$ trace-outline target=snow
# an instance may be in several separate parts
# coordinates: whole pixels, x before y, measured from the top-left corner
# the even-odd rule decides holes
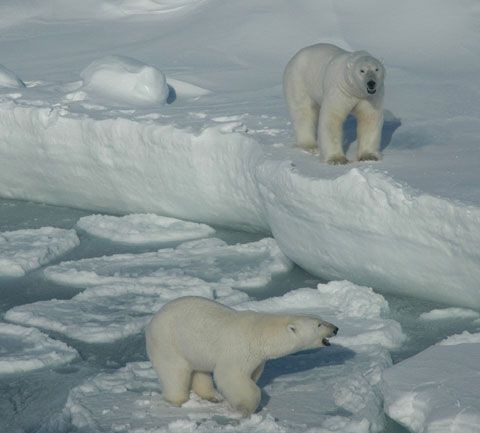
[[[388,2],[379,11],[396,10],[387,20],[371,20],[373,4],[360,7],[350,0],[341,5],[304,1],[293,11],[289,2],[249,1],[239,4],[217,1],[180,1],[102,2],[94,15],[91,4],[76,5],[78,17],[89,17],[89,32],[77,19],[65,24],[50,21],[49,30],[55,34],[72,33],[76,37],[52,39],[35,25],[39,43],[47,41],[56,58],[35,62],[34,48],[11,36],[3,44],[6,63],[32,83],[18,95],[5,94],[0,102],[0,195],[115,213],[149,212],[210,224],[272,233],[286,255],[301,267],[325,280],[346,279],[387,292],[418,297],[458,306],[480,308],[478,252],[480,217],[477,171],[478,161],[478,78],[474,73],[478,51],[478,36],[473,30],[477,11],[470,0],[460,9],[445,2],[423,4],[422,10]],[[386,121],[383,136],[384,160],[378,163],[355,163],[342,168],[322,165],[316,157],[291,149],[292,134],[280,89],[283,66],[298,48],[317,41],[334,42],[348,49],[363,48],[384,59],[387,69]],[[139,106],[137,90],[124,96],[141,72],[149,70],[152,77],[164,70],[178,98],[166,106],[147,98],[150,106]],[[346,126],[346,140],[355,152],[354,123],[351,119]],[[440,41],[422,37],[429,29],[447,28]],[[74,14],[50,1],[60,9],[51,17],[72,20]],[[84,72],[85,88],[78,90],[78,76],[87,64],[101,58]],[[162,80],[154,79],[147,93],[159,96]],[[45,17],[45,7],[29,2],[37,17]],[[433,23],[429,18],[429,6],[442,11]],[[367,35],[358,23],[366,21],[374,26]],[[371,37],[389,30],[389,37]],[[126,76],[130,86],[119,85]],[[140,87],[151,81],[139,79]],[[115,98],[123,98],[121,108]]]
[[[396,323],[398,332],[396,344],[401,344],[404,338],[399,324],[388,318],[390,308],[384,298],[365,287],[357,287],[348,282],[333,282],[314,289],[301,289],[290,292],[283,296],[262,301],[236,301],[234,308],[278,313],[315,314],[340,326],[339,336],[331,339],[332,346],[314,351],[304,352],[268,362],[260,382],[264,393],[262,409],[248,420],[242,420],[225,402],[214,404],[201,400],[195,396],[180,408],[171,407],[162,400],[158,380],[149,362],[131,363],[112,373],[102,373],[71,391],[62,414],[50,423],[70,422],[72,427],[89,431],[103,431],[111,426],[117,431],[191,431],[192,427],[197,431],[243,431],[305,432],[312,428],[323,428],[323,431],[380,432],[385,426],[379,387],[382,371],[392,364],[390,356],[382,339],[369,338],[368,342],[362,341],[362,334],[370,335],[369,326],[373,320]],[[342,338],[343,334],[352,336],[345,346]],[[31,305],[31,311],[38,311],[37,306]],[[341,304],[343,309],[336,311]]]
[[[81,218],[77,223],[78,228],[85,231],[94,236],[110,240],[110,241],[133,245],[183,241],[210,236],[215,233],[214,229],[204,224],[199,224],[161,216],[153,214],[131,214],[121,217],[102,215],[91,215]]]
[[[0,64],[0,88],[22,88],[26,86],[21,79],[13,72],[4,66]]]
[[[273,239],[269,238],[245,244],[229,245],[216,237],[185,242],[174,248],[161,249],[155,252],[136,254],[122,254],[65,262],[46,268],[44,272],[46,278],[58,284],[77,287],[87,287],[106,284],[110,285],[127,282],[147,282],[153,284],[162,282],[166,270],[173,270],[175,274],[197,277],[209,282],[216,282],[236,288],[252,288],[261,287],[269,283],[273,276],[286,272],[291,269],[292,263],[284,256]]]
[[[415,433],[476,433],[480,424],[480,398],[478,392],[480,385],[480,368],[478,364],[480,353],[480,334],[465,334],[450,337],[446,340],[384,371],[384,380],[383,391],[386,411],[388,415]]]
[[[89,343],[110,343],[143,332],[144,327],[155,313],[167,302],[181,296],[202,296],[208,298],[214,298],[221,302],[228,304],[234,304],[245,300],[248,296],[241,292],[233,290],[227,286],[211,283],[207,283],[197,278],[173,276],[166,273],[162,276],[158,275],[158,284],[144,284],[137,282],[92,287],[68,300],[54,300],[42,301],[15,307],[5,313],[5,320],[26,325],[34,326],[63,334],[70,338]]]
[[[435,309],[428,312],[422,313],[419,317],[420,319],[429,321],[430,320],[460,319],[476,319],[480,318],[480,313],[476,311],[468,309],[451,307],[452,308]]]
[[[0,374],[7,374],[20,373],[48,367],[56,367],[70,362],[79,356],[76,350],[68,346],[64,343],[50,338],[45,334],[34,328],[30,328],[4,323],[0,323]]]
[[[1,232],[0,235],[0,277],[17,277],[25,275],[26,273],[43,265],[59,257],[68,251],[79,245],[80,242],[74,230],[68,230],[49,227],[45,227],[38,229],[29,229]]]
[[[83,86],[73,94],[66,95],[71,100],[82,100],[84,96],[91,100],[109,105],[134,106],[163,105],[167,100],[169,92],[165,75],[156,68],[145,64],[137,60],[128,57],[111,55],[94,61],[81,71],[80,75],[83,81]]]

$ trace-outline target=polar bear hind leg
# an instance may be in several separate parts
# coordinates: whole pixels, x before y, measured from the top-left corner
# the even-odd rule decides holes
[[[216,396],[213,382],[212,375],[206,372],[194,371],[192,378],[192,389],[197,395],[203,399],[213,402],[219,402],[219,400]]]
[[[215,383],[220,391],[231,405],[232,407],[241,412],[243,416],[248,416],[254,412],[260,403],[261,395],[260,389],[252,379],[250,375],[239,369],[232,368],[231,362],[224,365],[217,365],[214,372]]]
[[[380,145],[383,122],[383,109],[376,109],[369,101],[362,101],[354,108],[353,113],[357,119],[357,126],[358,160],[363,161],[376,160],[380,159]]]

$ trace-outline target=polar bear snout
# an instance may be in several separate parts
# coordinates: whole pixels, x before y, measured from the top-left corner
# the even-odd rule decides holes
[[[376,91],[376,82],[373,80],[369,80],[367,83],[367,92],[370,94],[374,94]]]
[[[330,343],[328,339],[329,338],[334,336],[337,335],[339,328],[336,326],[328,322],[322,321],[321,321],[318,326],[320,328],[322,339],[321,337],[321,342],[323,346],[330,346]]]

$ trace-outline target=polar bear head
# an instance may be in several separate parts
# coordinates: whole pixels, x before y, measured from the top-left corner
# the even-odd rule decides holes
[[[362,98],[371,98],[383,90],[383,82],[385,75],[385,70],[382,63],[365,51],[359,51],[348,54],[345,74],[345,78],[352,94],[355,96]]]
[[[330,345],[328,338],[337,334],[338,328],[334,325],[328,322],[322,320],[316,317],[297,315],[299,316],[290,316],[287,321],[286,330],[288,334],[288,338],[289,342],[287,344],[291,345],[291,352],[318,348]]]

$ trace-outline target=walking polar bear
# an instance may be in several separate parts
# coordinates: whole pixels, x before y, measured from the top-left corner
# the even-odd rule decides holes
[[[174,405],[180,405],[188,400],[190,389],[202,398],[216,402],[212,373],[217,388],[232,406],[246,417],[254,412],[259,405],[261,392],[256,383],[262,373],[266,361],[302,350],[317,348],[329,345],[328,338],[336,334],[339,329],[335,326],[316,317],[296,315],[280,315],[260,313],[251,311],[237,311],[213,301],[199,297],[183,297],[172,301],[163,306],[146,328],[146,346],[148,355],[161,382],[164,399]]]
[[[297,145],[313,152],[318,146],[326,162],[333,164],[344,164],[348,162],[343,149],[343,123],[350,112],[357,118],[358,161],[378,160],[380,156],[380,144],[383,122],[384,68],[381,62],[364,51],[349,52],[330,44],[318,44],[301,49],[287,64],[284,74],[284,93],[295,131]]]

